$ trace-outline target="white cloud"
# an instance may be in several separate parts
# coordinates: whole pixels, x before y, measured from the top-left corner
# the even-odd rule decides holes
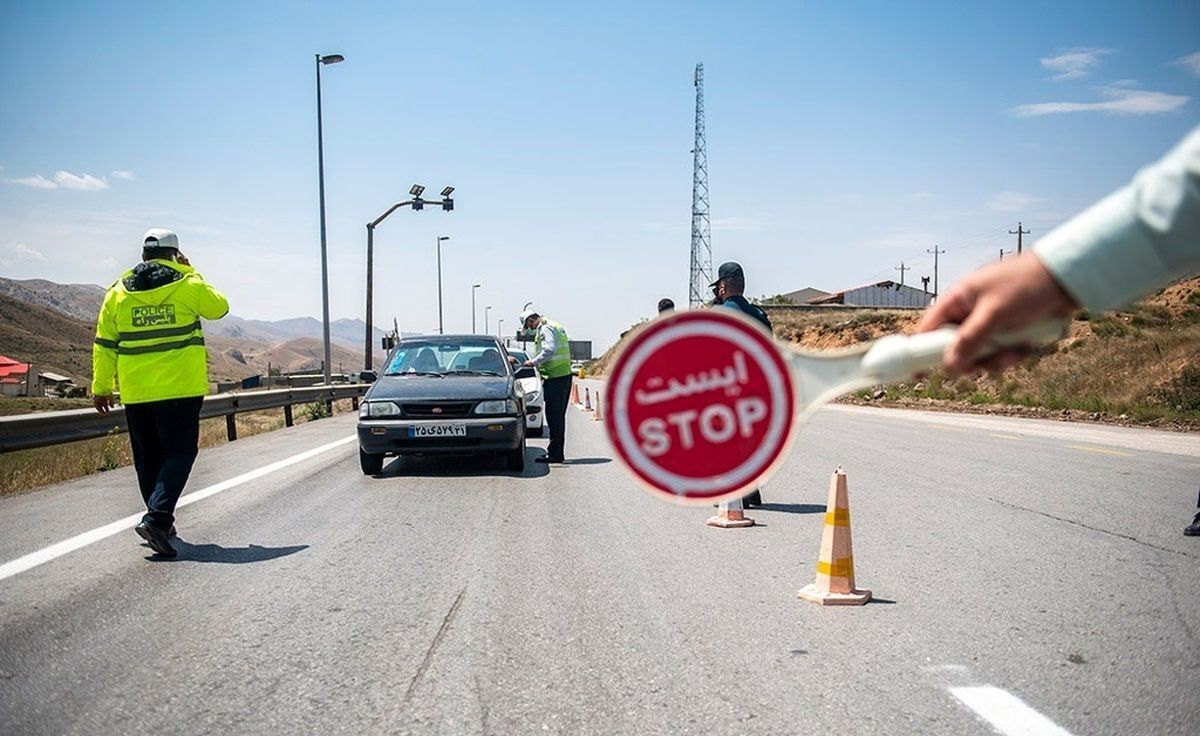
[[[990,209],[998,211],[1011,212],[1023,211],[1033,204],[1039,202],[1039,198],[1029,194],[1017,192],[1005,191],[996,194],[988,201],[987,205]]]
[[[1099,89],[1106,100],[1095,102],[1058,102],[1038,103],[1021,105],[1013,109],[1014,114],[1023,117],[1039,116],[1077,112],[1099,112],[1118,115],[1145,115],[1175,112],[1184,106],[1189,100],[1188,96],[1170,94],[1161,92],[1132,89],[1127,87],[1110,85]]]
[[[1113,49],[1093,48],[1073,48],[1061,51],[1057,55],[1040,59],[1041,66],[1056,74],[1050,78],[1057,81],[1073,80],[1085,77],[1100,63],[1101,57],[1113,53]]]
[[[45,262],[47,258],[40,252],[22,243],[14,243],[6,246],[5,250],[9,256],[5,261],[9,263],[27,261],[38,261]]]
[[[110,173],[111,176],[116,179],[127,180],[133,180],[136,178],[133,172],[124,170],[115,170]]]
[[[55,183],[62,188],[75,190],[88,191],[95,191],[108,189],[109,187],[106,180],[102,178],[97,178],[85,173],[78,175],[65,171],[58,171],[55,175]]]
[[[1199,51],[1180,58],[1173,63],[1173,65],[1181,66],[1194,76],[1200,78],[1200,51]]]
[[[83,191],[94,191],[107,190],[109,186],[105,178],[98,178],[85,173],[77,175],[70,172],[60,170],[55,173],[53,180],[47,179],[39,174],[34,176],[11,179],[6,179],[6,182],[38,189],[54,189],[59,188]]]
[[[714,231],[740,231],[755,232],[764,230],[765,226],[762,222],[754,218],[748,217],[725,217],[711,220],[711,229]]]
[[[40,175],[32,176],[5,180],[9,183],[25,186],[38,189],[52,189],[57,188],[57,183],[46,179]]]

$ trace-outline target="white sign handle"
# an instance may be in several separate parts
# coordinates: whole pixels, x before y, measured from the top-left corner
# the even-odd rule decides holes
[[[863,357],[860,365],[864,378],[868,378],[873,385],[905,380],[938,366],[946,349],[955,339],[959,328],[948,326],[930,332],[912,335],[894,335],[885,337],[875,342]],[[993,336],[979,357],[983,357],[1007,348],[1038,347],[1053,343],[1065,335],[1068,323],[1060,320],[1047,320],[1023,329]]]

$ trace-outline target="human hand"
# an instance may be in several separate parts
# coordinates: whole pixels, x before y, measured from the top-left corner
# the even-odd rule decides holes
[[[524,367],[534,367],[534,364],[532,360],[525,360],[523,364]]]
[[[108,414],[113,404],[111,395],[93,395],[92,399],[94,408],[101,414]]]
[[[917,332],[931,331],[946,324],[960,324],[957,337],[944,354],[943,365],[952,374],[963,374],[980,367],[995,371],[1001,371],[1018,363],[1026,353],[1019,350],[1003,350],[981,361],[976,358],[997,331],[1016,330],[1048,318],[1066,316],[1079,306],[1062,288],[1037,257],[1031,253],[988,266],[970,274],[955,284],[927,310],[917,326]]]

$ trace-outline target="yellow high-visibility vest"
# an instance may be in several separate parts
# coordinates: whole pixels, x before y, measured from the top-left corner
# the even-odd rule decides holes
[[[173,261],[157,260],[146,262],[170,269],[175,273],[162,272],[163,285],[137,291],[132,268],[108,289],[99,314],[93,352],[92,395],[112,395],[115,381],[123,404],[133,404],[206,395],[208,391],[207,361],[201,319],[218,319],[228,314],[228,300],[190,267]]]

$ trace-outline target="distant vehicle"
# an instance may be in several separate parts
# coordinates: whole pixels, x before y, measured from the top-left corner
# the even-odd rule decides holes
[[[516,371],[516,379],[520,384],[524,392],[527,407],[534,406],[539,408],[538,412],[526,415],[526,428],[528,436],[541,437],[544,432],[544,400],[541,376],[535,368],[520,366],[529,357],[525,352],[517,350],[509,350],[509,355],[517,360]]]
[[[519,471],[525,468],[526,413],[541,411],[541,407],[527,404],[523,390],[500,342],[489,336],[423,336],[400,340],[389,355],[382,373],[366,393],[360,406],[357,429],[362,473],[370,475],[379,474],[388,455],[481,454],[503,455],[509,470]]]
[[[578,376],[581,372],[585,366],[586,361],[580,360],[576,360],[571,362],[571,368],[573,375]]]

